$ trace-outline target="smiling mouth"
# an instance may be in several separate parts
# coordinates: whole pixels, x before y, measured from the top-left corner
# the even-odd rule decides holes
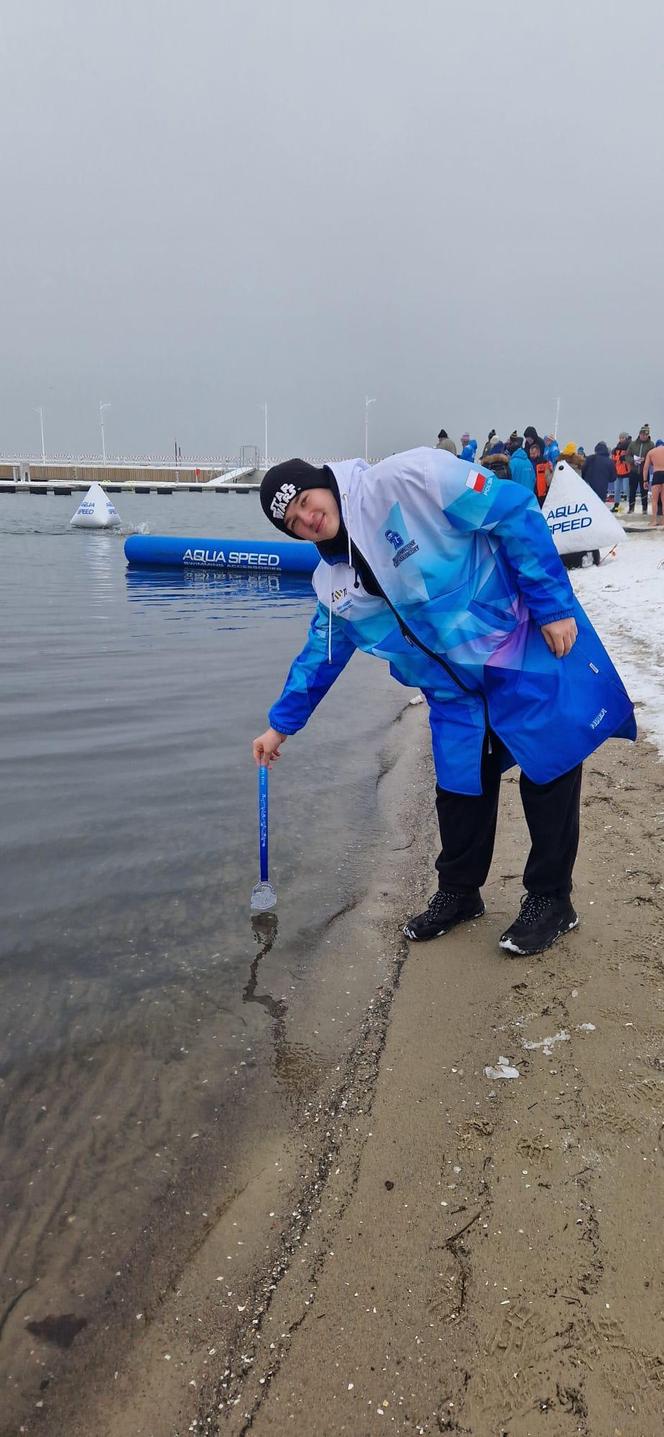
[[[316,526],[315,531],[317,537],[320,532],[321,528],[324,523],[325,519],[324,513],[320,518]]]

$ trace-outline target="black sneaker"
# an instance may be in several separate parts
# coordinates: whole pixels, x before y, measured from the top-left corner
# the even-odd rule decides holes
[[[548,949],[560,936],[578,926],[578,917],[568,897],[562,898],[547,895],[527,894],[522,901],[519,915],[498,941],[500,948],[512,955],[529,956]]]
[[[409,919],[403,928],[404,936],[413,941],[423,941],[442,936],[459,924],[483,916],[485,909],[479,891],[462,892],[440,888],[431,898],[426,911]]]

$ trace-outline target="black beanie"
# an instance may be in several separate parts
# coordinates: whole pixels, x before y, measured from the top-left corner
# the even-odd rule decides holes
[[[334,481],[331,471],[325,466],[318,468],[299,458],[295,458],[271,467],[265,474],[260,487],[260,500],[265,515],[275,527],[284,533],[289,533],[283,521],[286,510],[292,499],[303,490],[314,488],[332,489]]]

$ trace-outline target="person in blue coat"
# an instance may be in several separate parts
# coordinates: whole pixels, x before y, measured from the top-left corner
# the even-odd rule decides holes
[[[534,493],[535,485],[535,471],[531,462],[523,447],[523,439],[519,436],[514,436],[510,441],[510,458],[509,465],[511,478],[532,493]]]
[[[408,920],[403,931],[410,940],[432,939],[485,912],[481,894],[493,855],[501,772],[519,763],[521,796],[531,839],[520,912],[498,941],[507,954],[531,954],[544,950],[579,923],[571,901],[573,867],[578,846],[582,761],[609,737],[636,737],[632,704],[609,657],[575,597],[534,496],[523,487],[439,450],[423,448],[392,456],[370,467],[362,458],[315,467],[297,459],[273,467],[263,478],[260,501],[269,520],[283,533],[315,543],[321,560],[312,577],[318,603],[304,648],[292,664],[282,692],[268,713],[269,727],[252,743],[255,762],[272,764],[286,739],[302,728],[358,648],[387,661],[397,682],[421,689],[429,706],[441,848],[436,864],[438,887],[425,911]]]
[[[555,468],[560,456],[560,448],[556,439],[554,436],[545,436],[544,458]]]

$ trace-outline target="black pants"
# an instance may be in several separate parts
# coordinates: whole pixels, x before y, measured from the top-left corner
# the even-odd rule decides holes
[[[481,887],[487,879],[494,848],[501,774],[500,765],[501,741],[492,734],[490,754],[485,744],[482,766],[483,793],[478,796],[459,795],[436,786],[436,803],[442,847],[436,866],[440,888],[469,890]],[[556,779],[542,785],[535,784],[522,773],[520,779],[521,798],[532,844],[523,875],[524,886],[528,892],[565,897],[571,892],[573,867],[578,849],[582,766],[578,766]]]
[[[642,505],[643,513],[647,512],[647,493],[644,489],[642,472],[640,469],[631,471],[629,477],[629,510],[633,512],[635,505],[637,490],[639,491]]]

